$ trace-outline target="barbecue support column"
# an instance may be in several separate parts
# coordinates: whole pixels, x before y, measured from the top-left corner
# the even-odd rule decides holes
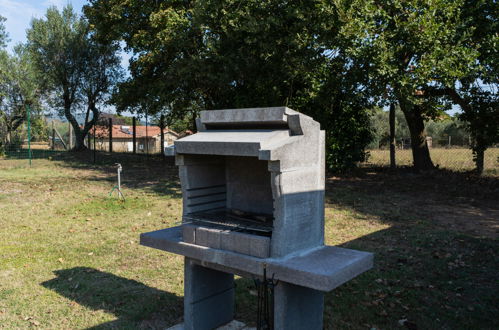
[[[234,275],[210,269],[196,264],[195,261],[189,258],[185,258],[184,287],[184,329],[189,330],[212,329],[220,326],[232,321],[234,312]]]
[[[298,330],[302,329],[313,330],[319,330],[323,329],[323,320],[324,292],[284,282],[279,282],[274,289],[274,329]]]

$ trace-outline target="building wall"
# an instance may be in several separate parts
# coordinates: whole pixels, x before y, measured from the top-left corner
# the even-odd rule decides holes
[[[144,138],[136,138],[136,153],[145,153],[147,152],[152,154],[161,152],[161,140],[159,136],[155,137],[148,138],[148,146]],[[133,138],[119,138],[113,137],[113,152],[133,152]],[[109,151],[109,138],[96,138],[96,150]],[[165,136],[165,147],[172,145],[177,138],[174,135],[166,133]],[[90,149],[93,149],[93,141],[92,139]]]

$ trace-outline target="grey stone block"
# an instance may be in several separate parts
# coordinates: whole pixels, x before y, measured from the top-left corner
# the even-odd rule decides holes
[[[207,247],[240,253],[260,258],[268,258],[270,255],[270,237],[254,235],[226,230],[203,227],[196,227],[195,232],[195,244]]]
[[[249,255],[254,256],[260,258],[266,258],[270,257],[270,243],[271,241],[269,237],[257,236],[250,240],[250,251]]]
[[[223,233],[221,240],[221,249],[234,252],[250,255],[250,240],[246,239],[242,239],[243,235],[233,232],[227,231]]]
[[[185,261],[184,272],[184,327],[189,330],[212,329],[230,322],[233,318],[234,310],[234,279],[233,274],[224,273],[201,266],[187,257]]]
[[[182,227],[182,237],[184,242],[188,243],[195,244],[195,232],[196,226],[195,226],[188,224],[183,224]]]
[[[283,282],[279,282],[274,291],[274,329],[299,330],[319,330],[323,329],[323,316],[324,296],[323,292]]]
[[[266,108],[252,108],[232,109],[228,109],[212,111],[201,111],[200,118],[201,122],[205,125],[218,126],[239,126],[242,124],[264,124],[283,125],[287,123],[286,112],[290,113],[295,111],[285,107],[268,107]]]
[[[201,227],[196,227],[196,237],[195,244],[216,249],[221,249],[221,234],[223,230],[211,228]]]

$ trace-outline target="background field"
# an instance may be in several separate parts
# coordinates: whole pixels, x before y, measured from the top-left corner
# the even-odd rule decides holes
[[[456,171],[470,171],[475,168],[472,151],[468,148],[431,148],[430,153],[433,163],[440,168]],[[484,169],[483,176],[499,176],[499,148],[490,148],[485,152]],[[366,162],[361,165],[366,167],[379,166],[388,167],[390,163],[389,150],[374,149],[369,151],[369,156]],[[397,166],[412,166],[412,151],[409,149],[396,149],[396,160]]]
[[[60,328],[64,329],[95,328],[163,329],[182,320],[183,273],[183,257],[138,246],[139,233],[173,226],[181,220],[181,201],[176,170],[172,163],[126,155],[99,155],[100,164],[88,165],[82,159],[92,159],[85,155],[80,158],[67,154],[55,160],[35,159],[30,169],[25,160],[0,160],[0,328]],[[423,175],[404,170],[393,172],[364,169],[353,175],[327,178],[326,243],[375,252],[375,268],[327,295],[325,302],[325,329],[347,329],[421,329],[498,328],[499,302],[497,294],[499,287],[499,215],[497,179],[440,171]],[[256,298],[252,294],[254,287],[251,279],[237,279],[237,319],[253,324],[256,317]],[[107,196],[115,181],[115,168],[111,165],[119,160],[123,165],[125,204]]]

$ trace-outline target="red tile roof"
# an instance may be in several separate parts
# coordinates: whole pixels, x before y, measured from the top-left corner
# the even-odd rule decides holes
[[[146,131],[147,133],[147,137],[155,137],[160,135],[160,127],[158,126],[140,126],[136,126],[136,137],[141,138],[146,137]],[[133,136],[132,129],[133,131],[133,126],[117,125],[113,125],[112,132],[113,138],[132,138]],[[97,137],[107,137],[109,134],[109,128],[104,126],[97,126],[95,131]],[[164,128],[164,134],[171,134],[178,137],[178,133],[168,128]],[[92,136],[94,133],[93,128],[89,132]]]

